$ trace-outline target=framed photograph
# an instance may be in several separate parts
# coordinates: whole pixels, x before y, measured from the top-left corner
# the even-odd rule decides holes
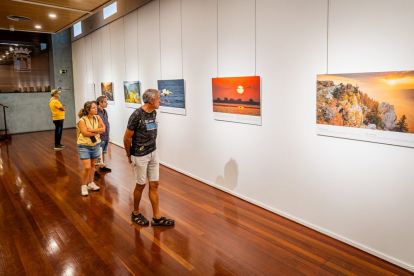
[[[175,80],[158,80],[158,89],[160,92],[161,103],[160,106],[160,111],[163,112],[182,115],[186,115],[185,89],[185,84],[183,79],[177,79]]]
[[[414,71],[401,71],[397,72],[356,73],[340,74],[318,75],[316,86],[316,134],[321,135],[380,143],[410,147],[414,147],[414,111],[413,107],[414,101]]]
[[[219,120],[257,125],[261,125],[261,101],[260,78],[259,76],[252,76],[248,77],[239,77],[217,78],[212,78],[213,109],[214,119]]]
[[[101,95],[107,96],[106,97],[109,105],[114,105],[114,97],[113,82],[102,82],[101,85]]]
[[[128,107],[133,108],[137,108],[141,107],[141,100],[140,85],[139,81],[123,81],[125,105]]]

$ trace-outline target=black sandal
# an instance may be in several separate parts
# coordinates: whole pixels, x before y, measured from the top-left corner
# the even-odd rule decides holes
[[[131,220],[141,226],[147,226],[149,225],[149,221],[140,213],[137,215],[133,214],[135,213],[133,211],[131,214]]]
[[[173,226],[175,223],[175,221],[171,219],[167,219],[166,217],[160,217],[162,218],[158,219],[153,218],[153,221],[151,223],[152,226]]]

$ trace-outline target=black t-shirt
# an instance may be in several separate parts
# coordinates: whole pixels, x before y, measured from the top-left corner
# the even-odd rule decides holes
[[[156,116],[157,114],[155,110],[149,114],[141,108],[135,110],[131,115],[128,122],[127,129],[134,131],[132,138],[132,143],[131,147],[130,154],[136,156],[143,156],[148,154],[156,150],[157,125]]]

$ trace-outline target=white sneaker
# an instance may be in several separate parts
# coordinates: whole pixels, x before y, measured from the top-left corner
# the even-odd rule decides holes
[[[88,189],[91,190],[96,191],[100,190],[100,187],[98,186],[93,182],[92,182],[88,184]]]
[[[86,185],[82,185],[81,189],[81,193],[83,196],[87,196],[88,194],[88,187]]]

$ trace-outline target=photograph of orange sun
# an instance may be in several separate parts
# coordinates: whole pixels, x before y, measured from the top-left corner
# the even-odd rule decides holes
[[[235,114],[253,116],[261,116],[260,87],[260,76],[253,76],[251,77],[240,77],[218,78],[212,78],[213,98],[213,112]]]

